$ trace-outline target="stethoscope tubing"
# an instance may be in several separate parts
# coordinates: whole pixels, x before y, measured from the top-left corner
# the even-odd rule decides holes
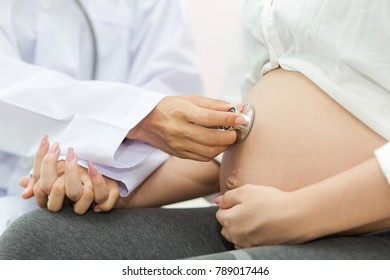
[[[96,80],[97,76],[98,60],[98,48],[97,44],[96,33],[92,23],[91,19],[82,3],[78,0],[74,0],[74,1],[79,8],[85,19],[87,23],[91,38],[92,42],[92,61],[91,74],[91,78],[92,80]]]

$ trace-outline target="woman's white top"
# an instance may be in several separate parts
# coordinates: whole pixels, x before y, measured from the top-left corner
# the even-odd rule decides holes
[[[61,144],[62,154],[66,153],[68,147],[74,147],[79,158],[93,161],[105,175],[124,182],[128,189],[123,191],[124,195],[141,182],[169,156],[142,142],[124,140],[129,130],[147,115],[166,94],[180,94],[199,93],[203,91],[185,9],[181,0],[81,0],[90,17],[96,33],[98,53],[97,81],[90,80],[92,69],[93,40],[86,19],[73,0],[0,0],[0,152],[1,165],[5,174],[1,174],[2,178],[11,178],[9,172],[18,168],[31,168],[31,162],[18,156],[33,156],[44,134],[48,134],[52,145],[56,140]]]
[[[373,130],[390,141],[390,0],[361,0],[357,1],[345,0],[247,0],[245,5],[242,25],[234,52],[234,59],[228,73],[228,79],[223,92],[231,96],[230,102],[238,103],[241,99],[234,96],[238,91],[245,95],[265,73],[278,67],[293,71],[298,71],[307,77],[341,105]],[[388,143],[374,152],[390,185],[390,143]]]

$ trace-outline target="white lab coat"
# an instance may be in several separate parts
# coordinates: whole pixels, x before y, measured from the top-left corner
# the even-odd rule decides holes
[[[73,0],[0,0],[0,152],[1,165],[6,166],[8,161],[19,176],[31,168],[31,160],[19,157],[33,156],[44,134],[48,134],[51,142],[59,141],[64,155],[68,147],[74,147],[79,158],[93,161],[100,167],[102,173],[122,181],[127,188],[122,190],[123,195],[138,185],[160,164],[167,158],[166,154],[144,143],[135,141],[123,141],[128,131],[147,115],[166,94],[180,94],[199,93],[203,91],[192,41],[183,2],[179,0],[88,0],[82,1],[95,29],[98,48],[97,81],[91,81],[93,43],[87,21]],[[17,188],[14,182],[6,183],[2,187]],[[1,179],[12,176],[0,173]]]

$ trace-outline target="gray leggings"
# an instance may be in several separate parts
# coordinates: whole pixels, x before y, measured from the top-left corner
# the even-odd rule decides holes
[[[75,215],[70,208],[65,208],[57,213],[51,213],[44,209],[35,210],[17,219],[3,234],[0,238],[0,259],[102,259],[182,259],[186,258],[203,259],[297,259],[390,259],[390,231],[383,231],[356,237],[349,237],[327,238],[299,245],[262,246],[243,250],[233,250],[233,246],[221,237],[219,225],[215,218],[216,207],[208,208],[182,209],[147,208],[141,209],[118,209],[109,213],[97,214],[90,212],[82,216]]]

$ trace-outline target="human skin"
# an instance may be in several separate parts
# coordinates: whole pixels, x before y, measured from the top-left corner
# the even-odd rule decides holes
[[[162,99],[152,111],[127,134],[127,138],[144,141],[159,149],[164,151],[169,154],[180,158],[191,159],[199,161],[209,161],[225,150],[236,141],[236,134],[232,131],[211,130],[205,127],[219,126],[217,125],[230,126],[238,126],[244,123],[244,119],[239,114],[228,112],[232,105],[225,101],[197,95],[191,96],[168,96]]]
[[[75,213],[80,215],[84,214],[92,207],[95,212],[106,212],[114,208],[147,207],[155,207],[216,193],[219,187],[219,166],[215,161],[204,162],[172,157],[167,160],[158,168],[142,183],[126,197],[120,197],[118,182],[102,175],[92,162],[88,162],[88,169],[77,165],[77,156],[73,149],[69,147],[65,161],[58,161],[60,150],[59,144],[55,143],[49,149],[49,141],[46,135],[36,153],[32,179],[27,176],[20,179],[20,185],[27,188],[22,194],[23,198],[28,199],[34,196],[36,201],[39,206],[53,212],[60,211],[65,202],[71,204]]]
[[[267,74],[261,79],[247,96],[244,102],[253,105],[256,113],[252,130],[245,141],[234,146],[224,153],[221,169],[220,184],[223,192],[227,189],[232,189],[248,183],[275,186],[287,191],[294,190],[322,180],[346,170],[372,157],[374,150],[388,142],[366,126],[300,73],[277,69]]]
[[[221,167],[221,190],[224,195],[215,200],[220,208],[216,217],[223,227],[221,234],[239,248],[265,244],[299,243],[333,234],[357,234],[381,229],[390,226],[390,189],[373,155],[374,150],[387,142],[339,105],[301,74],[278,69],[267,74],[253,89],[248,95],[245,102],[254,105],[256,112],[255,122],[251,132],[246,140],[225,152]],[[143,200],[147,197],[147,204],[155,202],[152,194],[157,194],[159,200],[164,193],[169,202],[169,195],[176,192],[164,192],[165,188],[158,189],[162,184],[154,184],[164,173],[170,175],[178,166],[185,167],[179,162],[164,165],[139,187],[138,191],[119,207],[143,206]],[[175,178],[177,190],[188,192],[188,188],[182,188],[183,184],[188,185],[188,181]],[[186,172],[194,175],[194,170],[189,163],[178,178],[187,179]],[[202,184],[194,183],[194,191]],[[55,158],[51,174],[55,168]]]
[[[144,141],[178,158],[170,161],[181,168],[179,157],[183,158],[184,166],[188,166],[186,159],[191,159],[207,163],[203,165],[195,163],[193,168],[203,170],[204,166],[210,166],[211,170],[215,169],[214,164],[209,162],[236,141],[236,133],[230,130],[224,131],[209,128],[217,125],[230,126],[240,126],[245,120],[237,113],[228,112],[232,105],[225,101],[197,95],[191,96],[168,96],[162,99],[152,111],[133,128],[129,132],[126,138]],[[108,211],[114,206],[119,195],[118,184],[107,178],[103,178],[99,173],[97,177],[77,166],[77,158],[73,150],[68,151],[66,163],[60,163],[56,164],[60,151],[59,143],[55,143],[49,148],[48,137],[45,136],[36,154],[32,179],[22,178],[20,184],[27,189],[22,196],[27,199],[33,196],[40,207],[47,207],[51,211],[58,211],[62,206],[66,198],[72,202],[75,212],[79,214],[84,214],[94,202],[96,211]],[[180,189],[180,196],[172,196],[175,198],[192,198],[192,194],[209,194],[210,189],[206,188],[200,191],[193,190],[194,184],[188,193]],[[167,201],[172,201],[172,197],[164,195],[157,199],[147,200],[147,205],[152,206],[159,205]],[[171,164],[164,164],[163,170],[168,170],[163,172],[157,172],[160,178],[165,172],[170,173]],[[98,170],[90,163],[89,170],[96,174]],[[137,200],[137,205],[146,205],[142,200]],[[65,175],[60,165],[65,165]],[[128,198],[126,205],[133,205]],[[200,181],[205,181],[200,173]],[[217,185],[212,182],[212,189]],[[182,181],[176,180],[179,185]],[[91,187],[97,184],[98,188]],[[205,176],[210,174],[206,171]],[[155,177],[151,176],[148,181]],[[194,183],[198,180],[194,178]]]
[[[278,69],[265,75],[247,96],[245,102],[254,105],[256,112],[255,123],[247,139],[224,153],[221,168],[220,184],[223,195],[216,200],[220,208],[217,214],[217,218],[223,227],[221,234],[240,248],[268,244],[299,243],[334,234],[347,235],[364,233],[389,227],[390,207],[390,189],[372,151],[388,142],[357,119],[301,74]]]

